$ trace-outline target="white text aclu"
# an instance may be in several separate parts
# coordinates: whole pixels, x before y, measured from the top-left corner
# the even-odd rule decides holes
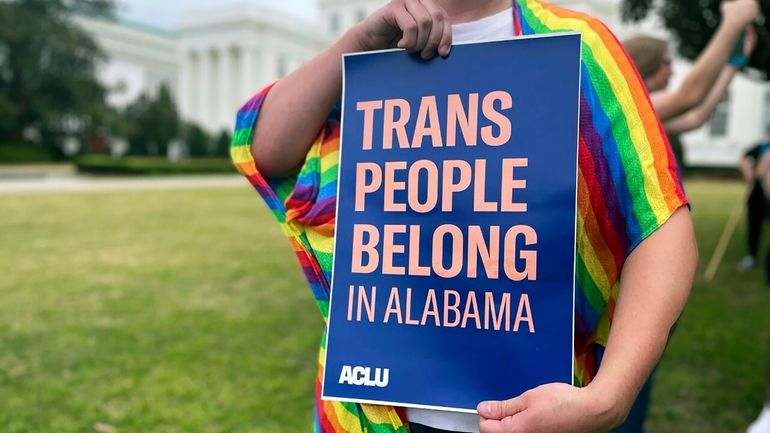
[[[385,368],[376,368],[357,366],[353,367],[347,365],[343,365],[339,379],[339,383],[342,384],[376,387],[385,387],[388,385],[389,377],[389,369]]]

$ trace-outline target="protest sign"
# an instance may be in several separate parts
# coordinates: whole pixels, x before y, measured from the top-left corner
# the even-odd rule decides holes
[[[572,382],[577,158],[581,35],[568,33],[455,46],[448,57],[426,61],[400,50],[344,55],[344,82],[336,228],[331,299],[322,394],[324,398],[472,412],[481,400],[510,398],[545,382]]]

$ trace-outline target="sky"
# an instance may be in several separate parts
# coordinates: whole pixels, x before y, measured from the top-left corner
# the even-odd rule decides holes
[[[164,29],[174,30],[180,19],[186,11],[191,9],[208,8],[220,5],[231,4],[260,4],[267,5],[311,19],[315,17],[316,9],[316,0],[177,0],[169,1],[147,0],[117,0],[118,8],[116,13],[121,17]]]

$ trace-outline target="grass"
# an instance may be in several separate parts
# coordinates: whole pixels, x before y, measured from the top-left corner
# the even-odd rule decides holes
[[[715,279],[710,284],[703,281],[703,273],[731,211],[745,193],[744,185],[737,182],[724,182],[692,181],[687,186],[692,206],[701,259],[697,279],[690,299],[658,371],[648,428],[652,432],[744,432],[750,421],[757,416],[764,400],[770,357],[770,287],[765,285],[762,271],[756,268],[742,274],[736,270],[736,264],[746,252],[745,222],[741,220]],[[768,238],[767,226],[763,237]]]
[[[0,350],[0,424],[2,432],[92,432],[97,423],[116,427],[118,432],[251,432],[306,431],[310,429],[316,353],[322,323],[286,241],[253,191],[244,189],[0,197]]]
[[[114,427],[117,432],[310,432],[313,383],[321,320],[288,245],[273,219],[250,188],[215,189],[19,196],[0,196],[0,427],[3,432],[104,433]],[[715,281],[707,285],[699,279],[658,373],[649,423],[649,431],[686,433],[741,432],[756,415],[763,401],[764,376],[770,361],[770,289],[763,284],[761,272],[737,273],[734,268],[744,251],[743,226],[739,226]],[[729,212],[743,191],[739,183],[694,181],[688,184],[700,246],[703,271]]]

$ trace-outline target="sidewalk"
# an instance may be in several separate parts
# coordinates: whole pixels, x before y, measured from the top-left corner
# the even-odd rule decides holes
[[[39,177],[21,176],[14,178],[0,176],[0,195],[20,194],[55,193],[70,193],[112,191],[147,190],[190,189],[216,187],[237,187],[248,188],[248,182],[238,175],[209,175],[187,176],[153,176],[131,177],[90,177],[75,175],[58,174]]]
[[[0,183],[7,180],[30,179],[37,179],[47,177],[64,177],[76,175],[76,167],[72,164],[0,164]]]

